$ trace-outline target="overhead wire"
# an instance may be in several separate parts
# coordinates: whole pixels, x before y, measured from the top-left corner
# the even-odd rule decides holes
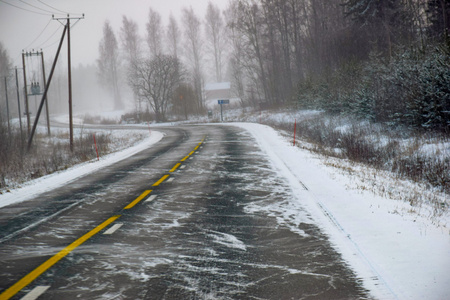
[[[75,23],[70,26],[71,29],[75,27],[81,19],[77,19]]]
[[[24,8],[11,3],[7,2],[4,0],[0,0],[0,2],[1,2],[14,7],[22,10],[37,14],[41,15],[45,15],[47,16],[52,15],[47,13],[38,12]]]
[[[69,14],[69,12],[63,11],[56,8],[52,6],[47,4],[40,0],[37,0],[37,1],[46,6],[62,13]]]
[[[14,4],[10,3],[5,0],[0,0],[0,2],[4,3],[13,7],[29,12],[41,15],[53,15],[70,14],[70,13],[59,9],[50,5],[46,3],[41,0],[36,0],[40,3],[52,9],[53,10],[48,10],[38,6],[29,3],[23,0],[17,0],[23,4],[38,10],[38,11],[25,8],[16,4]]]
[[[59,38],[58,40],[56,40],[53,42],[51,44],[40,47],[42,49],[46,49],[51,47],[55,45],[60,42]]]
[[[43,5],[58,12],[51,11],[34,5],[27,2],[23,0],[18,0],[22,3],[34,9],[32,10],[21,6],[17,6],[17,3],[13,4],[8,2],[5,0],[0,0],[0,2],[18,9],[35,14],[49,16],[65,14],[69,15],[70,13],[59,9],[50,5],[46,3],[41,0],[35,0]],[[52,43],[47,45],[45,44],[59,31],[60,27],[58,27],[48,38],[37,46],[35,48],[39,49],[40,48],[48,48],[59,42],[59,39],[54,42],[50,42]],[[33,45],[44,33],[48,27],[52,20],[51,18],[42,30],[33,41],[26,46],[25,49]],[[79,20],[78,20],[73,24],[72,23],[71,28],[75,27]],[[64,24],[60,22],[62,26],[66,26]],[[40,10],[40,11],[34,10],[35,9]],[[20,55],[17,56],[20,57]]]
[[[62,25],[60,25],[60,27],[59,25],[57,29],[56,27],[56,29],[46,40],[37,46],[37,48],[45,48],[49,46],[45,45],[47,46],[42,46],[44,45],[57,33]]]
[[[35,42],[40,38],[51,22],[52,20],[51,18],[47,24],[46,24],[44,28],[39,34],[30,44],[25,47],[25,49],[28,48]]]
[[[55,13],[54,12],[44,9],[28,3],[23,0],[18,0],[22,3],[29,6],[39,10],[41,10],[45,12],[47,12],[51,14]]]

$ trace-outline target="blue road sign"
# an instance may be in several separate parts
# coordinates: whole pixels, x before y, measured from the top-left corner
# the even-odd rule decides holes
[[[229,100],[218,100],[218,104],[229,104]]]

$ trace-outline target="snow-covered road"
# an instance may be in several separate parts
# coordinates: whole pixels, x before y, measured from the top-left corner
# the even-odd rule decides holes
[[[328,237],[335,249],[351,267],[375,299],[447,299],[450,292],[450,238],[448,224],[448,215],[441,216],[439,220],[428,218],[423,214],[409,213],[411,207],[406,203],[376,196],[368,192],[348,188],[351,179],[337,172],[334,168],[325,166],[322,159],[306,151],[296,147],[268,126],[248,123],[234,123],[227,126],[237,126],[249,132],[256,142],[258,152],[271,162],[271,169],[283,179],[283,185],[288,186],[294,196],[280,202],[256,202],[245,205],[244,210],[246,214],[262,214],[274,217],[280,227],[287,227],[292,233],[302,236],[306,235],[299,224],[310,218]],[[91,162],[29,182],[22,188],[0,196],[0,207],[25,201],[34,195],[54,189],[86,174],[113,164],[155,144],[164,136],[160,133],[152,130],[152,136],[139,145],[111,155],[102,159],[98,162]],[[232,235],[216,231],[209,231],[205,234],[215,243],[239,250],[247,250],[246,245]],[[179,227],[177,219],[175,219],[168,227]]]

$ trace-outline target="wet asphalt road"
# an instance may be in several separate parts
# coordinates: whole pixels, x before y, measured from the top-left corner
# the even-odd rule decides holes
[[[38,299],[365,299],[370,297],[360,281],[342,260],[308,214],[292,204],[295,200],[287,184],[276,174],[252,137],[241,129],[223,126],[188,126],[157,129],[167,134],[158,144],[123,161],[72,182],[51,192],[37,196],[32,200],[0,209],[0,299],[5,298],[7,289],[13,294],[12,299],[19,299],[37,287],[45,290]],[[52,265],[46,262],[72,243],[77,244]],[[15,284],[25,277],[31,281],[22,288]],[[38,269],[39,276],[29,273]]]

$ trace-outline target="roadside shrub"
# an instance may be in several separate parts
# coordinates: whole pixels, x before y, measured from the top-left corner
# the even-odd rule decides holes
[[[407,178],[419,182],[423,182],[446,193],[450,193],[450,173],[448,167],[450,163],[449,157],[430,152],[426,153],[419,151],[422,145],[430,143],[439,143],[444,144],[448,142],[448,137],[444,134],[422,134],[403,128],[394,129],[388,126],[328,114],[319,114],[314,117],[297,121],[297,135],[300,140],[314,146],[308,148],[324,155],[347,159],[364,164],[382,170],[393,172],[400,178]],[[293,122],[265,120],[271,125],[291,133],[293,129]]]
[[[93,116],[89,114],[86,114],[83,119],[84,123],[87,124],[96,124],[109,125],[113,125],[118,124],[118,121],[114,118],[108,118],[97,116]]]

